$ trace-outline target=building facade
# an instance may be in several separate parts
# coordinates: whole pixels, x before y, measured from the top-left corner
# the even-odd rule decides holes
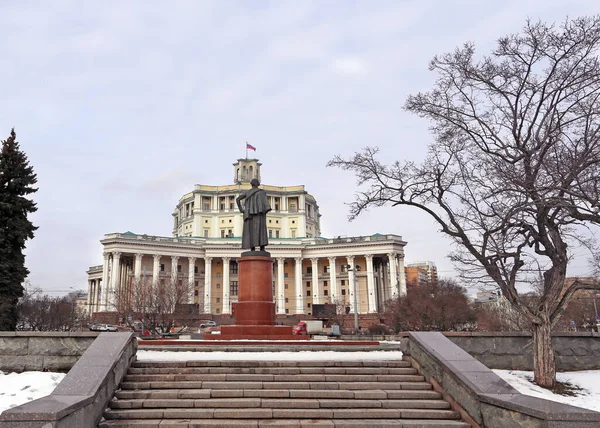
[[[413,262],[406,265],[406,267],[415,268],[421,269],[426,272],[427,278],[427,282],[431,283],[435,283],[438,281],[438,277],[437,268],[434,262],[430,261],[419,261],[417,262]],[[418,275],[418,270],[413,271]]]
[[[250,187],[249,180],[260,177],[260,164],[257,159],[239,159],[234,165],[234,184],[222,186],[196,185],[193,191],[181,197],[172,215],[174,219],[172,237],[140,235],[129,232],[107,234],[101,242],[104,249],[104,263],[88,269],[88,304],[93,312],[109,312],[114,310],[114,300],[119,291],[135,282],[146,281],[174,280],[186,285],[189,292],[186,302],[198,304],[201,312],[208,314],[231,314],[232,303],[237,301],[238,287],[238,259],[241,253],[242,215],[234,202],[238,194]],[[404,242],[400,236],[375,234],[370,236],[329,238],[320,237],[320,219],[319,208],[314,197],[306,192],[303,185],[287,187],[263,185],[273,209],[267,216],[269,243],[267,249],[275,260],[273,272],[273,293],[277,314],[312,314],[312,305],[328,303],[338,305],[347,312],[354,312],[354,290],[356,286],[357,308],[359,313],[380,312],[386,300],[406,294],[406,278],[404,268]]]

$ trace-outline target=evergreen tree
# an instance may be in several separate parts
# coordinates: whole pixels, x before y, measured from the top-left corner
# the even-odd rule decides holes
[[[17,304],[19,298],[23,296],[24,289],[22,285],[29,272],[25,265],[25,257],[23,253],[26,240],[33,238],[36,228],[28,218],[28,214],[37,211],[36,204],[25,196],[38,191],[33,186],[37,181],[37,177],[29,163],[26,155],[19,147],[13,128],[9,138],[1,143],[0,162],[0,331],[7,330],[15,330],[18,317]]]

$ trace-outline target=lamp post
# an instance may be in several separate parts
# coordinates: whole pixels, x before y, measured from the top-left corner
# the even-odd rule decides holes
[[[354,304],[354,326],[356,332],[359,328],[358,318],[357,287],[357,283],[356,272],[360,271],[360,265],[355,265],[354,269],[351,265],[347,264],[345,265],[347,272],[354,272],[353,279],[353,288],[354,298],[353,296]]]

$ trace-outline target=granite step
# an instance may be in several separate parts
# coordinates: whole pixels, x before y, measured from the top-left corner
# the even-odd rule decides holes
[[[374,427],[395,426],[414,427],[465,428],[469,426],[460,421],[460,416],[425,379],[405,361],[187,361],[183,362],[136,362],[129,369],[107,410],[99,428],[124,426],[141,427],[248,427],[285,426]]]
[[[445,420],[441,421],[419,419],[415,420],[405,419],[401,420],[391,419],[337,419],[333,420],[327,419],[275,419],[252,420],[226,419],[202,419],[198,420],[188,419],[169,420],[166,424],[164,419],[148,419],[139,421],[119,420],[108,420],[100,423],[99,428],[127,427],[144,428],[243,428],[262,428],[267,427],[296,428],[317,427],[340,428],[468,428],[472,426],[462,421]]]

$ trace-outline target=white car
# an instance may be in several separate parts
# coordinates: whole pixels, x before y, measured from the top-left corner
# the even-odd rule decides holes
[[[214,327],[217,325],[215,321],[211,320],[212,321],[203,322],[205,323],[200,324],[200,330],[202,330],[208,327]]]
[[[117,332],[118,330],[119,329],[115,326],[110,324],[102,324],[98,325],[98,330],[101,331],[106,331]]]

